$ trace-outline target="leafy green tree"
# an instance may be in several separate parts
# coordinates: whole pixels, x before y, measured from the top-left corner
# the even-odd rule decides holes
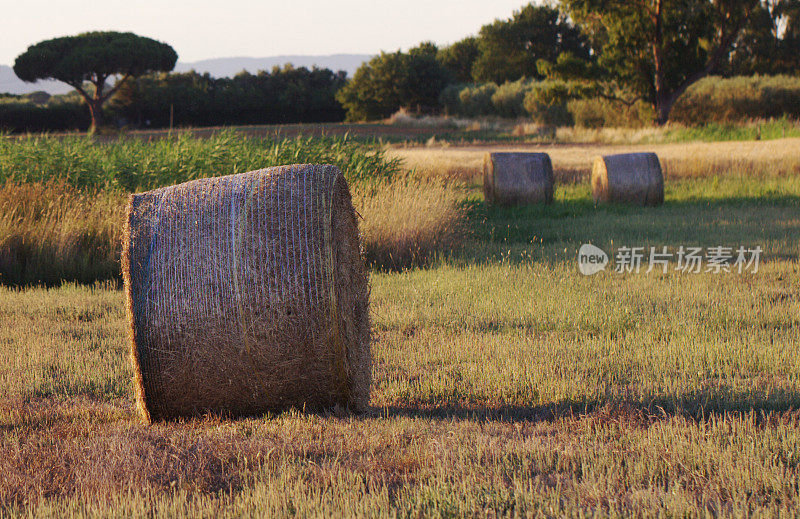
[[[148,124],[154,127],[167,126],[170,122],[169,114],[173,112],[175,125],[202,126],[341,121],[345,114],[334,94],[346,83],[346,73],[316,68],[295,67],[289,64],[254,74],[244,71],[231,78],[216,78],[193,71],[182,73],[160,73],[148,74],[125,83],[109,103],[111,110],[135,124]]]
[[[439,104],[439,96],[451,79],[447,70],[437,59],[438,49],[433,43],[425,42],[405,53],[399,51],[392,53],[383,52],[360,67],[356,72],[352,80],[335,95],[347,112],[347,120],[373,120],[387,117],[402,107],[417,112],[435,111]]]
[[[455,81],[463,83],[468,83],[472,82],[472,71],[474,63],[479,55],[478,44],[478,40],[475,36],[470,36],[465,38],[439,50],[438,54],[438,58],[441,64],[448,70]]]
[[[347,112],[346,119],[352,121],[380,119],[386,117],[395,111],[403,103],[400,83],[404,82],[405,71],[403,54],[399,51],[392,53],[382,52],[357,69],[352,80],[337,93],[336,98],[340,102]]]
[[[778,41],[778,50],[772,62],[776,65],[772,72],[797,74],[800,69],[800,0],[779,0],[773,12],[777,29]]]
[[[17,57],[13,68],[17,76],[24,81],[31,82],[41,79],[55,79],[68,84],[77,90],[88,105],[92,120],[90,132],[98,131],[102,124],[102,106],[129,78],[155,71],[169,71],[173,69],[177,60],[177,55],[173,48],[167,44],[131,33],[107,32],[89,32],[77,35],[46,40],[29,47],[24,53]],[[106,81],[115,76],[121,76],[112,88],[106,88]],[[86,81],[93,85],[93,89],[85,88]]]
[[[501,84],[507,81],[515,81],[523,77],[541,78],[536,66],[538,60],[555,60],[561,53],[569,52],[584,59],[589,59],[589,47],[586,40],[562,12],[553,7],[530,4],[513,14],[509,20],[497,20],[481,28],[477,39],[478,55],[472,68],[472,76],[475,81]]]
[[[730,61],[722,70],[726,75],[781,74],[796,74],[800,67],[800,0],[773,0],[764,4],[748,26],[744,28],[733,49]]]
[[[630,106],[640,99],[652,104],[658,124],[666,123],[677,99],[695,82],[730,65],[737,50],[743,50],[746,31],[763,32],[764,24],[774,22],[773,2],[754,0],[562,0],[562,6],[590,38],[599,58],[594,64],[567,55],[539,64],[539,70],[551,79],[560,79],[570,82],[563,91],[579,97],[591,95],[624,102]]]

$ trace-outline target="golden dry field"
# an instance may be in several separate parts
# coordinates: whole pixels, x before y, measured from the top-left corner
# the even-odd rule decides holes
[[[439,146],[391,147],[387,156],[402,159],[406,167],[418,170],[421,174],[435,176],[452,176],[465,179],[476,179],[482,170],[483,158],[487,151],[513,151],[546,152],[551,156],[557,180],[564,182],[575,182],[587,179],[594,159],[597,155],[650,151],[657,153],[661,161],[667,178],[688,178],[710,176],[756,176],[771,177],[791,175],[800,175],[800,139],[793,138],[764,141],[705,142],[668,143],[627,145],[621,144],[502,144],[475,146]]]
[[[351,181],[371,269],[371,309],[374,363],[371,408],[366,414],[288,412],[239,420],[208,418],[144,426],[135,413],[122,293],[113,275],[121,188],[81,188],[20,180],[3,186],[0,252],[30,254],[39,273],[58,260],[63,272],[92,276],[92,256],[98,247],[110,281],[0,287],[0,514],[15,516],[369,516],[436,517],[471,516],[793,516],[800,499],[800,139],[712,144],[491,146],[551,152],[557,173],[555,201],[551,206],[500,208],[485,205],[476,177],[487,146],[389,148],[386,156],[403,159],[403,171],[378,182]],[[611,253],[621,247],[762,248],[758,271],[682,273],[674,260],[665,272],[604,272],[588,278],[578,273],[577,249],[588,241]],[[635,149],[656,150],[666,165],[666,203],[660,207],[595,206],[585,177],[594,155]],[[146,143],[157,166],[174,148]],[[213,157],[214,143],[193,145],[194,156]],[[131,152],[111,147],[98,152],[100,158]],[[114,165],[96,159],[102,172]]]

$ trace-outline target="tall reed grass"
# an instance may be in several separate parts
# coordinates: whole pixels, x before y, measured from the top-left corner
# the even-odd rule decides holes
[[[205,177],[232,174],[278,165],[301,163],[325,163],[338,165],[350,182],[390,177],[399,171],[399,161],[387,159],[379,148],[350,140],[346,137],[300,137],[279,139],[270,137],[247,137],[228,129],[203,139],[184,134],[175,138],[149,141],[138,139],[118,139],[103,143],[80,137],[29,136],[18,138],[0,138],[0,181],[32,182],[59,181],[80,188],[109,188],[130,191],[140,191]]]
[[[457,192],[439,181],[427,183],[403,177],[393,180],[400,170],[400,159],[387,158],[380,148],[342,138],[248,138],[228,130],[204,139],[185,136],[148,142],[132,139],[100,143],[76,137],[57,138],[48,136],[0,139],[0,284],[12,285],[55,284],[65,280],[84,282],[118,278],[120,233],[127,193],[211,176],[232,174],[277,165],[300,163],[328,163],[338,165],[348,179],[363,220],[365,252],[371,265],[380,268],[401,268],[428,263],[442,246],[449,243],[463,217]]]

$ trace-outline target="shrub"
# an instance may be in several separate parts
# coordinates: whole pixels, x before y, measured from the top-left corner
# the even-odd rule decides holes
[[[534,81],[523,78],[513,82],[507,82],[499,86],[493,83],[489,83],[474,85],[454,84],[447,87],[440,97],[440,101],[447,114],[468,117],[479,117],[492,116],[510,118],[526,117],[527,113],[524,103],[526,95],[537,83]]]
[[[571,115],[568,111],[565,103],[561,102],[548,102],[542,99],[540,92],[547,89],[552,85],[547,82],[539,82],[532,85],[526,93],[524,101],[524,106],[527,112],[536,123],[551,126],[569,126],[573,124],[573,120]]]
[[[45,105],[37,104],[31,101],[10,100],[5,102],[0,102],[0,131],[17,133],[30,132],[80,130],[85,130],[89,127],[90,119],[87,107],[79,103],[49,103]]]
[[[640,101],[629,107],[621,103],[599,98],[581,99],[572,100],[567,103],[567,110],[571,115],[575,125],[584,128],[621,127],[638,128],[652,123],[654,116],[652,109],[648,104]]]
[[[572,116],[575,125],[584,128],[601,128],[606,126],[606,117],[600,104],[594,100],[580,100],[571,100],[567,105],[567,109]]]
[[[689,125],[697,125],[711,122],[722,123],[737,123],[752,119],[763,119],[785,117],[796,119],[800,118],[800,78],[788,76],[760,76],[744,77],[740,76],[727,79],[716,77],[708,77],[694,84],[678,101],[672,111],[671,120]]]
[[[528,113],[524,105],[524,101],[527,93],[536,82],[523,78],[513,82],[507,82],[499,86],[492,96],[491,100],[495,110],[495,114],[502,117],[513,118],[525,117]]]
[[[486,83],[486,84],[470,86],[462,89],[459,95],[460,108],[458,114],[464,116],[475,117],[495,115],[495,109],[491,99],[498,87],[493,83]]]
[[[439,100],[440,105],[446,115],[463,115],[461,107],[462,106],[460,96],[461,92],[469,87],[470,85],[462,83],[452,83],[443,89],[440,95]]]

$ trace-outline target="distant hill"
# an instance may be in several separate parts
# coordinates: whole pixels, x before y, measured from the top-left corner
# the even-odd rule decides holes
[[[369,60],[373,56],[358,54],[336,54],[323,56],[291,55],[258,58],[236,57],[211,59],[192,62],[178,62],[175,68],[176,72],[184,72],[192,69],[200,73],[206,72],[215,77],[231,77],[243,70],[253,73],[263,70],[269,71],[275,66],[282,66],[287,63],[291,63],[298,68],[304,66],[310,68],[315,65],[320,68],[328,68],[334,71],[343,70],[347,72],[348,76],[352,76],[357,68],[365,61]],[[0,93],[24,94],[40,90],[53,94],[61,94],[70,92],[72,88],[58,81],[41,81],[32,84],[23,82],[17,78],[10,66],[0,64]]]

